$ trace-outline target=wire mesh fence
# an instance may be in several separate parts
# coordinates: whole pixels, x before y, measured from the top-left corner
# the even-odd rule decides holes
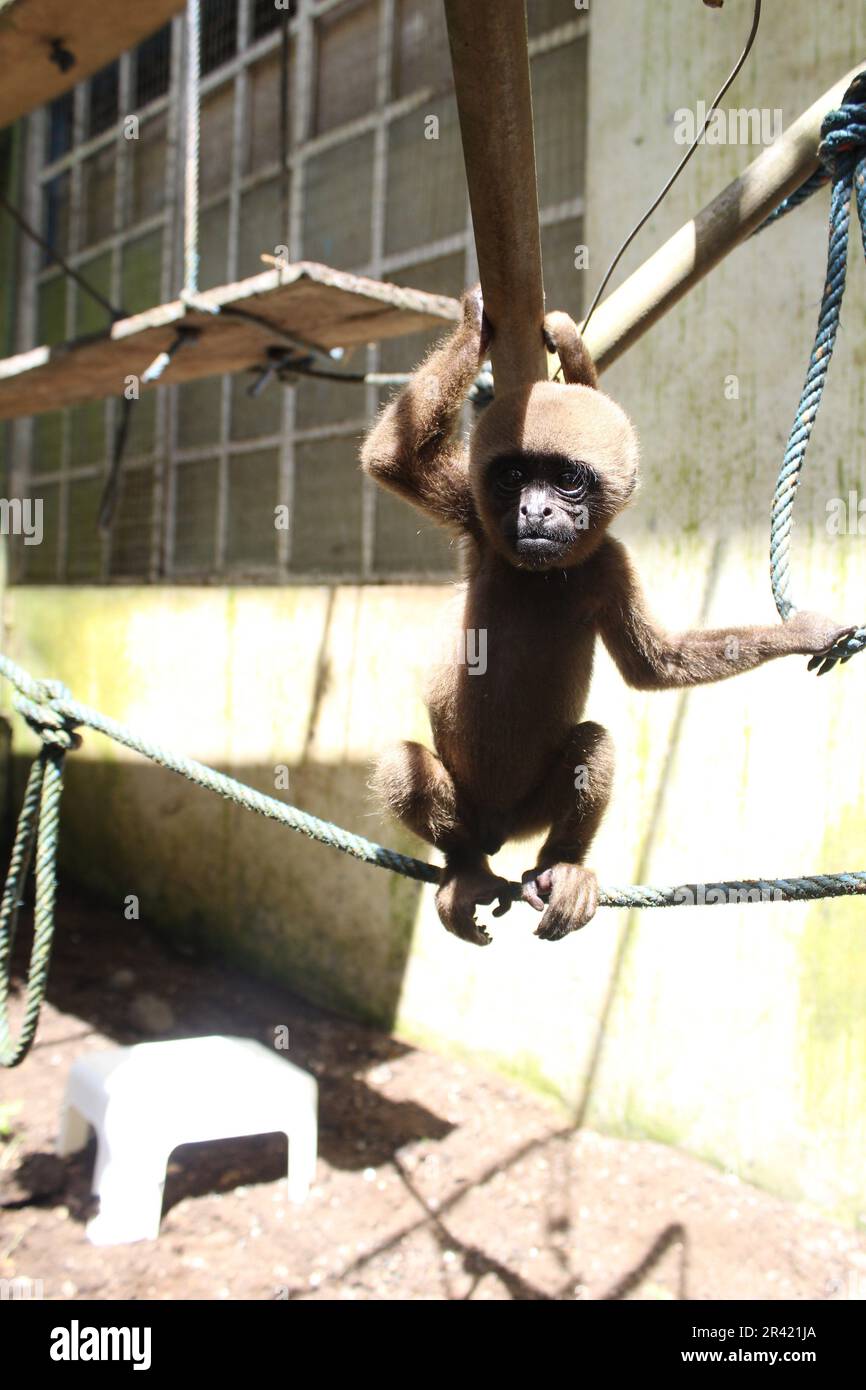
[[[201,287],[205,289],[259,273],[262,253],[282,252],[418,288],[455,295],[476,275],[467,194],[442,7],[423,0],[300,0],[286,8],[268,0],[203,0],[201,51]],[[384,394],[363,386],[304,380],[249,396],[250,376],[208,379],[144,394],[132,409],[119,506],[110,536],[100,537],[94,520],[118,419],[119,399],[40,417],[17,428],[15,456],[28,494],[44,504],[44,544],[17,549],[16,582],[189,581],[231,575],[233,581],[438,579],[454,572],[456,557],[446,538],[392,498],[368,489],[357,467],[358,438]],[[32,118],[24,182],[40,229],[111,302],[134,314],[177,295],[181,281],[184,22],[181,17]],[[529,20],[547,301],[579,313],[581,280],[574,259],[582,237],[587,17],[566,0],[529,0]],[[20,289],[21,349],[104,329],[107,312],[40,253],[28,257]],[[417,335],[354,351],[348,370],[409,371],[436,335]],[[275,507],[289,510],[289,534],[276,532]]]

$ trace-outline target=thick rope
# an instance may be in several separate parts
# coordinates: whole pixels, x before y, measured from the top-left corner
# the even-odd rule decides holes
[[[0,672],[18,691],[13,704],[42,739],[53,743],[78,727],[88,727],[202,787],[319,842],[366,862],[424,882],[439,883],[440,867],[387,848],[258,791],[191,758],[170,751],[121,724],[74,700],[64,686],[54,681],[38,681],[0,653]],[[779,879],[732,880],[710,883],[694,883],[660,888],[643,885],[601,889],[600,905],[612,907],[663,907],[703,903],[710,906],[722,901],[801,900],[866,892],[866,870],[850,873]],[[508,885],[513,899],[521,898],[521,884],[514,882]]]
[[[22,1061],[32,1043],[45,990],[53,931],[60,799],[64,753],[80,743],[76,728],[86,726],[222,797],[355,858],[423,882],[438,883],[441,872],[437,866],[387,848],[258,791],[195,760],[176,754],[75,700],[59,682],[37,680],[0,653],[0,672],[15,688],[14,706],[44,743],[31,771],[19,820],[0,911],[0,1066],[12,1067]],[[778,879],[731,880],[707,884],[693,883],[670,887],[636,886],[600,889],[599,902],[602,907],[638,908],[813,900],[866,893],[866,870],[857,872]],[[36,850],[35,930],[26,991],[24,1019],[16,1042],[11,1039],[7,1010],[11,953],[18,913],[34,845]],[[508,886],[513,901],[521,897],[521,885],[513,881]]]
[[[827,270],[816,335],[797,412],[784,455],[773,499],[770,548],[771,578],[776,608],[784,621],[796,610],[790,595],[790,557],[794,502],[811,433],[821,402],[838,329],[846,279],[852,194],[856,201],[863,245],[866,252],[866,73],[860,73],[847,90],[841,107],[828,113],[822,124],[819,154],[824,167],[778,207],[762,226],[766,226],[798,205],[831,179]],[[844,662],[866,647],[866,626],[862,626],[834,646],[826,656],[813,658],[808,667],[824,674],[839,661]]]
[[[79,742],[73,724],[48,706],[40,706],[36,723],[22,704],[22,712],[44,741],[30,773],[19,818],[0,909],[0,1066],[13,1067],[24,1059],[34,1039],[46,986],[53,937],[56,884],[56,858],[64,753]],[[35,848],[35,871],[34,932],[26,987],[23,1018],[17,1038],[13,1040],[9,1026],[8,1003],[12,951],[20,906]],[[57,697],[63,688],[52,682],[44,682],[42,694],[50,700]]]

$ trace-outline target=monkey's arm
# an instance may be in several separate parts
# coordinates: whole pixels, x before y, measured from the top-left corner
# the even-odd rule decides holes
[[[475,509],[468,480],[466,451],[453,437],[458,415],[478,369],[484,345],[482,335],[483,309],[479,290],[463,295],[463,320],[451,336],[422,363],[401,393],[385,410],[364,441],[361,452],[362,467],[376,481],[423,509],[437,520],[473,532],[477,529]]]
[[[640,583],[625,549],[611,538],[605,542],[600,577],[605,596],[598,617],[598,631],[626,682],[638,690],[657,690],[686,687],[715,682],[755,668],[772,659],[791,654],[816,655],[830,648],[837,639],[853,630],[815,613],[797,612],[790,620],[773,626],[699,630],[675,634],[658,627],[650,617]]]

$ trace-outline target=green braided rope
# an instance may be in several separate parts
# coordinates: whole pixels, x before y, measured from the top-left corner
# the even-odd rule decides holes
[[[237,804],[361,860],[423,882],[438,883],[440,870],[435,865],[398,853],[258,791],[191,758],[170,751],[75,700],[59,682],[37,680],[0,653],[0,673],[17,689],[13,704],[43,741],[43,748],[34,763],[23,802],[0,911],[0,1066],[16,1066],[26,1055],[34,1035],[46,983],[53,927],[59,811],[64,753],[79,742],[74,729],[86,726],[194,783]],[[866,893],[866,871],[776,879],[730,880],[708,884],[694,883],[668,887],[637,885],[600,889],[599,902],[603,907],[639,908],[813,900]],[[17,913],[34,843],[36,847],[36,923],[26,994],[24,1023],[15,1044],[10,1039],[7,1011],[10,958]],[[511,899],[520,899],[521,884],[509,883]]]
[[[423,882],[439,883],[440,867],[387,848],[261,792],[198,761],[173,752],[77,701],[58,682],[38,681],[0,653],[0,673],[18,690],[14,705],[41,737],[52,739],[78,727],[88,727],[211,792],[357,859]],[[645,885],[603,888],[600,892],[599,904],[608,907],[667,907],[685,905],[716,905],[723,902],[792,901],[866,893],[866,871],[847,873],[773,879],[728,880],[710,883],[690,883],[662,888]],[[514,901],[521,897],[521,884],[514,882],[508,885]]]
[[[19,819],[0,910],[0,1066],[12,1067],[20,1063],[29,1050],[35,1035],[46,986],[53,938],[56,885],[56,857],[64,750],[45,744],[32,766]],[[9,1025],[8,1012],[11,954],[26,878],[36,845],[34,928],[22,1022],[17,1039],[13,1040]]]

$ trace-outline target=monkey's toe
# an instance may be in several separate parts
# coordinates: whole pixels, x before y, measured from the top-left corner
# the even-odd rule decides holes
[[[522,900],[539,912],[543,912],[553,887],[553,872],[550,868],[543,870],[535,869],[529,871],[522,876]]]
[[[475,906],[498,902],[493,915],[500,916],[510,909],[511,902],[508,881],[485,871],[472,871],[457,874],[445,878],[436,895],[437,910],[441,921],[449,932],[470,943],[483,946],[491,943],[492,938],[484,926],[476,921]]]
[[[492,937],[482,925],[478,923],[474,916],[468,913],[459,918],[453,918],[447,922],[439,915],[449,933],[470,944],[481,946],[492,944]]]
[[[552,879],[549,901],[534,935],[541,939],[555,941],[584,926],[595,914],[598,904],[598,886],[596,876],[592,871],[576,865],[560,864],[547,871]]]

